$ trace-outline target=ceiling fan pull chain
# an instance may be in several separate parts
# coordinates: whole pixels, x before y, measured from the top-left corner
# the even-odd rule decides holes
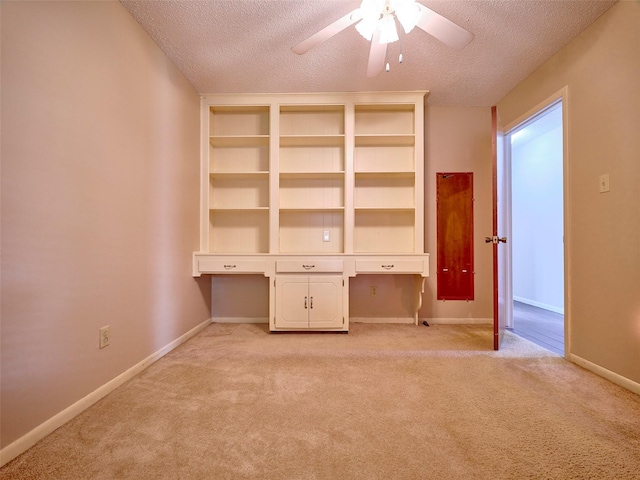
[[[388,72],[390,71],[389,52],[389,49],[387,48],[385,52],[385,71]]]

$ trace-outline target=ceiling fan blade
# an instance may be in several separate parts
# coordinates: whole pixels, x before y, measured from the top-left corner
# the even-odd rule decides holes
[[[441,15],[421,4],[417,4],[422,13],[416,25],[423,30],[437,39],[449,46],[457,49],[461,49],[473,40],[474,35]]]
[[[374,77],[379,75],[383,71],[386,57],[387,43],[379,43],[380,34],[380,30],[376,29],[372,39],[371,43],[367,73],[367,77]]]
[[[355,23],[362,18],[362,16],[359,8],[347,14],[331,24],[291,48],[292,51],[297,54],[304,54],[312,48],[344,30]]]

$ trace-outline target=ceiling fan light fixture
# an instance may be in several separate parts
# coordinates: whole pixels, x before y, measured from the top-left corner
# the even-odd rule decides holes
[[[384,44],[393,43],[399,39],[397,32],[394,16],[391,14],[385,14],[379,22],[380,33],[380,37],[379,42]]]
[[[355,25],[356,30],[370,43],[369,56],[367,75],[373,77],[381,73],[385,68],[390,69],[387,55],[388,51],[387,44],[397,41],[401,44],[396,24],[396,19],[408,35],[416,26],[451,48],[462,49],[473,40],[474,35],[470,32],[415,0],[361,0],[360,7],[353,10],[291,48],[293,52],[300,55],[351,26]],[[400,44],[399,63],[403,63],[402,49]]]
[[[405,0],[400,2],[395,9],[395,14],[398,20],[407,34],[414,29],[422,14],[422,11],[417,3],[413,0]]]
[[[364,17],[361,21],[357,23],[355,27],[358,32],[362,36],[368,41],[371,41],[374,32],[377,26],[378,18],[373,19],[370,17]]]
[[[380,0],[363,0],[360,6],[359,11],[362,20],[356,24],[355,28],[367,41],[371,41],[372,38],[379,21],[384,2]]]

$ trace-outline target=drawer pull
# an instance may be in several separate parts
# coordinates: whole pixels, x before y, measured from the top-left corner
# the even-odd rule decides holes
[[[383,265],[385,264],[381,265],[381,267],[387,270],[389,270],[395,267],[394,266],[393,264],[389,265]]]
[[[442,270],[443,272],[447,272],[450,270],[447,268],[443,268]]]
[[[226,264],[225,263],[224,267],[227,271],[228,270],[236,268],[236,265],[232,265]]]
[[[315,265],[302,265],[304,269],[309,270],[315,268]]]

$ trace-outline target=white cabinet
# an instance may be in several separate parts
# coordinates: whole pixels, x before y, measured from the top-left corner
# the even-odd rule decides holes
[[[327,276],[318,274],[308,276],[286,275],[278,275],[275,280],[275,290],[276,294],[275,307],[275,315],[272,330],[325,329],[342,329],[345,323],[343,312],[343,276]]]
[[[394,273],[426,276],[428,257],[424,252],[424,92],[386,92],[382,93],[235,95],[212,95],[202,97],[201,225],[200,250],[194,254],[194,274],[263,274],[270,278],[270,325],[272,329],[318,328],[348,330],[348,278],[359,273]],[[403,261],[388,269],[386,260],[395,255]],[[357,256],[368,263],[363,270],[355,266]],[[298,289],[303,289],[306,278],[307,294],[299,294]],[[318,298],[335,300],[319,302]],[[300,309],[306,310],[306,319]]]

